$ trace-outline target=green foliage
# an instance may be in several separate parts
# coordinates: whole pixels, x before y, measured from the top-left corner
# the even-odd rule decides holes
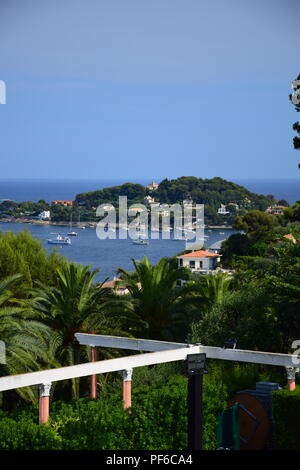
[[[38,320],[36,315],[25,307],[15,306],[16,300],[12,298],[12,290],[18,282],[22,279],[22,275],[14,275],[0,281],[0,339],[5,342],[6,352],[6,363],[0,366],[0,375],[8,375],[21,373],[39,369],[42,363],[48,364],[49,354],[47,351],[47,340],[50,334],[49,328]],[[36,400],[36,396],[31,389],[23,388],[18,391],[20,395],[32,401]]]
[[[218,177],[208,179],[204,179],[193,177],[181,177],[173,180],[164,179],[155,193],[161,202],[171,203],[182,202],[184,199],[191,198],[194,202],[208,205],[217,209],[221,203],[226,204],[234,202],[248,209],[256,207],[263,210],[268,206],[269,202],[265,196],[260,196],[250,192],[246,188]]]
[[[0,423],[0,450],[61,450],[62,446],[61,438],[54,429],[48,426],[36,424],[27,418],[23,418],[17,421],[1,416]]]
[[[190,300],[196,312],[195,318],[198,318],[204,312],[212,308],[212,306],[221,304],[229,291],[232,280],[228,274],[220,271],[220,272],[213,274],[201,275],[191,282],[185,285],[189,289],[188,293],[194,295]]]
[[[221,304],[214,304],[212,308],[205,313],[200,321],[193,324],[192,328],[193,342],[200,342],[207,345],[218,346],[222,346],[230,338],[237,338],[239,349],[256,349],[264,351],[273,351],[278,352],[278,336],[280,332],[277,327],[276,320],[269,308],[271,302],[270,295],[264,286],[253,283],[245,286],[242,290],[228,293]]]
[[[292,222],[299,222],[300,220],[300,204],[298,201],[292,206],[291,206],[284,210],[283,217],[284,217],[284,221],[285,223]]]
[[[110,318],[107,313],[107,303],[113,296],[110,290],[101,286],[96,287],[93,283],[97,270],[91,271],[89,266],[82,266],[75,263],[70,263],[57,270],[57,287],[50,287],[40,283],[39,288],[33,291],[29,304],[32,309],[43,317],[43,322],[52,329],[53,333],[50,342],[54,355],[61,365],[71,365],[80,363],[80,357],[83,358],[81,353],[84,353],[84,360],[88,359],[87,354],[87,348],[81,348],[74,335],[79,332],[110,334],[116,333],[119,322],[117,318]],[[79,397],[79,379],[72,379],[73,389],[73,395]]]
[[[234,223],[233,228],[240,230],[244,230],[248,236],[250,240],[254,243],[261,242],[268,242],[273,239],[274,235],[274,229],[278,222],[276,217],[270,214],[257,210],[252,210],[241,216],[237,216]]]
[[[87,208],[96,207],[100,204],[105,203],[118,204],[118,200],[119,196],[127,196],[128,203],[138,202],[142,202],[144,197],[146,196],[146,188],[139,184],[130,183],[126,183],[119,186],[108,187],[101,190],[78,194],[75,200],[75,204]]]
[[[273,392],[273,411],[274,421],[273,430],[275,445],[275,449],[286,450],[299,450],[300,446],[300,432],[299,428],[300,416],[300,387],[297,387],[295,391],[282,390]]]
[[[119,273],[121,274],[122,284],[126,286],[130,293],[130,297],[120,299],[120,309],[127,312],[128,317],[132,322],[132,329],[135,321],[136,327],[133,333],[146,335],[149,338],[157,340],[179,340],[184,339],[187,332],[187,322],[188,320],[186,312],[187,295],[189,292],[189,287],[178,288],[177,284],[180,279],[188,279],[189,275],[186,270],[177,268],[176,260],[163,258],[155,265],[150,265],[148,258],[146,257],[141,261],[132,260],[136,271],[132,273],[119,269]]]
[[[207,367],[210,376],[214,377],[216,381],[223,383],[226,388],[227,393],[229,397],[238,392],[243,390],[256,388],[256,382],[265,381],[276,382],[284,386],[286,382],[286,377],[281,368],[278,370],[274,367],[257,364],[245,363],[241,363],[229,361],[213,360],[211,359],[207,361]]]
[[[187,378],[180,376],[173,376],[163,384],[158,385],[134,387],[132,395],[133,405],[130,410],[123,410],[120,392],[109,396],[101,396],[100,400],[90,401],[86,399],[76,400],[71,403],[57,402],[52,405],[50,412],[51,417],[48,426],[34,424],[29,416],[26,422],[24,415],[16,421],[5,417],[3,412],[0,420],[1,448],[6,449],[50,449],[77,450],[185,450],[187,446]],[[215,438],[218,412],[224,409],[226,405],[226,390],[222,383],[207,375],[204,379],[204,414],[203,445],[205,449],[214,449],[216,444]]]
[[[28,294],[28,290],[33,287],[35,281],[45,282],[49,285],[55,285],[56,279],[56,269],[65,265],[67,261],[55,251],[48,255],[44,249],[43,250],[41,241],[33,238],[29,232],[22,231],[16,234],[12,232],[0,233],[0,279],[17,273],[22,274],[22,280],[14,290],[15,297],[23,297]]]

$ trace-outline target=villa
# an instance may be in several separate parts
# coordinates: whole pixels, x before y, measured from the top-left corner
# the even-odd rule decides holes
[[[221,215],[226,215],[230,213],[230,212],[226,210],[226,206],[225,204],[221,204],[221,206],[218,210],[217,213]]]
[[[286,209],[286,206],[278,205],[277,206],[269,207],[267,208],[265,212],[269,213],[267,214],[278,215],[282,215],[284,210]]]
[[[186,267],[194,273],[206,274],[211,272],[211,271],[215,270],[220,262],[220,258],[222,255],[203,250],[199,250],[197,251],[193,251],[189,253],[177,256],[178,262],[178,267]]]

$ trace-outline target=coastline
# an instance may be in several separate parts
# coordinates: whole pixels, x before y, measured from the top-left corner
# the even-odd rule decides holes
[[[35,220],[31,219],[19,218],[0,218],[0,223],[22,223],[32,225],[42,225],[61,226],[70,227],[70,222],[62,221],[54,222],[56,221]],[[88,228],[93,228],[97,226],[98,222],[73,222],[72,227],[84,226]],[[232,226],[224,225],[206,225],[204,229],[232,229]],[[119,228],[117,223],[115,228]]]

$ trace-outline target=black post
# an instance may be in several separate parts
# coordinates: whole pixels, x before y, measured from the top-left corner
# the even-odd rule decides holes
[[[202,353],[187,355],[187,364],[188,386],[188,450],[202,450],[202,422],[203,421],[202,406],[203,374],[208,372],[205,369],[205,363],[206,355]]]
[[[197,375],[190,375],[188,378],[188,450],[202,450],[202,378],[202,373]]]

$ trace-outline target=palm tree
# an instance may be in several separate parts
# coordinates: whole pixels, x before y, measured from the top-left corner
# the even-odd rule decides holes
[[[215,305],[220,305],[225,298],[231,286],[232,278],[226,273],[221,271],[214,274],[209,274],[204,276],[200,281],[195,283],[193,290],[197,296],[194,303],[196,307],[200,307],[202,311],[206,311]]]
[[[51,347],[55,352],[55,356],[62,365],[72,365],[80,363],[82,353],[87,354],[88,350],[81,348],[74,335],[78,332],[110,334],[116,332],[118,322],[107,315],[108,301],[112,299],[112,294],[109,289],[103,288],[103,283],[97,288],[93,282],[98,270],[91,271],[89,266],[83,266],[71,263],[57,270],[58,284],[57,288],[40,285],[32,294],[31,305],[33,309],[43,315],[45,324],[51,327],[53,331],[51,342]],[[79,397],[79,379],[72,379],[72,397]]]
[[[185,339],[187,322],[186,307],[188,303],[186,296],[190,290],[184,287],[178,287],[178,280],[187,280],[189,275],[184,268],[178,268],[174,261],[166,258],[161,259],[155,266],[150,265],[148,258],[144,257],[142,261],[132,260],[135,268],[133,273],[128,272],[120,268],[118,272],[121,276],[121,283],[126,286],[130,294],[127,298],[121,298],[122,306],[131,322],[136,333],[144,335],[152,339],[163,340]]]
[[[47,351],[47,341],[50,335],[50,329],[45,325],[39,321],[37,315],[27,308],[18,306],[20,302],[14,298],[11,290],[22,277],[20,273],[6,278],[0,282],[0,338],[5,344],[5,353],[6,351],[5,364],[0,365],[1,375],[12,375],[40,369],[42,363],[49,364],[49,355]],[[37,398],[37,394],[29,387],[18,389],[18,394],[23,398],[34,402]]]

